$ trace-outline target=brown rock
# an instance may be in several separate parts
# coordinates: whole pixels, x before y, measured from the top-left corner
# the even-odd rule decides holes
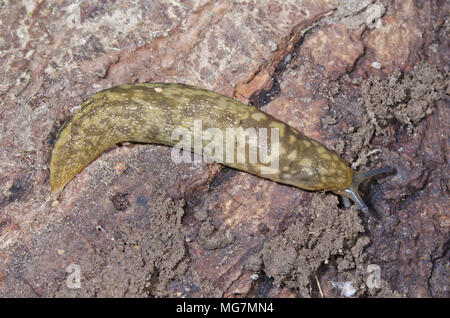
[[[361,41],[353,39],[351,34],[344,25],[338,23],[319,30],[305,40],[303,48],[304,50],[309,51],[310,58],[315,65],[323,68],[325,77],[335,80],[347,72],[351,72],[356,61],[364,52],[364,47]]]

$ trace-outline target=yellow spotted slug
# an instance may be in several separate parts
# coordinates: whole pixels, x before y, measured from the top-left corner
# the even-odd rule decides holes
[[[368,210],[358,193],[358,188],[361,181],[375,175],[390,172],[391,168],[387,167],[361,173],[354,172],[344,159],[318,142],[307,137],[297,130],[254,107],[246,105],[236,100],[214,92],[188,85],[173,83],[148,83],[117,86],[97,93],[83,103],[78,111],[60,128],[55,141],[50,166],[50,183],[52,193],[61,191],[67,183],[85,167],[103,152],[117,144],[126,141],[161,144],[171,146],[176,145],[171,133],[176,129],[181,127],[193,132],[195,120],[201,120],[206,129],[215,128],[224,132],[230,128],[278,128],[279,163],[278,168],[271,173],[261,174],[263,163],[239,162],[220,162],[225,165],[281,183],[308,190],[330,190],[344,197],[345,205],[349,204],[348,197],[358,204],[364,212]],[[193,145],[191,150],[197,152]]]

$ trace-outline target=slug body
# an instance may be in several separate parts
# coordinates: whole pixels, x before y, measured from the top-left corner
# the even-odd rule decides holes
[[[60,129],[55,142],[50,167],[50,183],[52,192],[59,192],[77,174],[104,151],[119,143],[128,141],[159,144],[174,146],[178,140],[173,140],[172,134],[175,129],[182,128],[192,132],[196,121],[201,120],[203,124],[203,129],[217,129],[225,133],[230,128],[277,128],[279,136],[279,166],[271,173],[262,173],[265,164],[258,162],[220,162],[225,165],[281,183],[309,190],[329,190],[349,198],[358,203],[365,211],[367,208],[359,197],[357,189],[361,181],[376,174],[388,172],[389,168],[380,169],[367,173],[359,174],[352,171],[347,162],[318,142],[307,137],[295,129],[254,107],[246,105],[238,101],[214,92],[183,84],[153,83],[151,84],[134,84],[118,86],[99,92],[83,103],[78,111]],[[192,152],[199,152],[192,146]],[[204,148],[208,143],[202,143]]]

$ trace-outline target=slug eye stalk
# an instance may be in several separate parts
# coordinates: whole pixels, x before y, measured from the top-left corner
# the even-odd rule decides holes
[[[347,188],[341,191],[334,191],[343,197],[345,206],[348,207],[350,206],[349,198],[361,207],[360,208],[364,213],[368,213],[368,208],[360,196],[359,191],[359,187],[362,182],[370,178],[384,174],[390,174],[396,171],[391,167],[388,166],[380,168],[364,172],[355,172],[352,182]]]

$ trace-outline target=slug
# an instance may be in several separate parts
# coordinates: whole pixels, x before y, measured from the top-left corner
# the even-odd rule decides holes
[[[357,203],[365,213],[369,210],[358,193],[359,184],[367,178],[392,171],[390,166],[366,172],[354,172],[338,154],[286,124],[252,106],[246,105],[236,100],[214,92],[188,85],[175,83],[143,83],[117,86],[97,93],[83,103],[78,111],[60,128],[55,141],[50,164],[50,184],[52,193],[60,192],[71,179],[103,152],[119,143],[128,141],[159,144],[174,146],[176,142],[172,137],[172,132],[180,127],[193,132],[196,120],[201,120],[207,128],[214,128],[225,133],[230,128],[278,128],[278,168],[269,173],[261,173],[266,164],[259,162],[220,162],[225,165],[240,170],[277,182],[308,190],[327,190],[343,196],[345,205],[349,205],[349,198]],[[196,149],[192,145],[190,151],[199,152],[205,149]],[[205,148],[207,144],[203,143],[201,147]]]

